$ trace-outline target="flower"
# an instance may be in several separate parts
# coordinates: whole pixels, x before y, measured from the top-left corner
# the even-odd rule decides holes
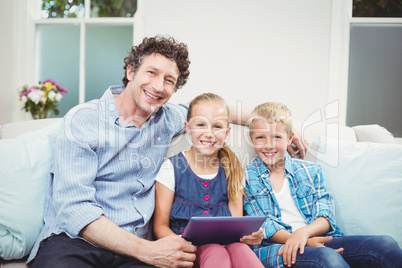
[[[58,106],[57,104],[68,91],[63,87],[59,86],[53,79],[47,79],[47,80],[40,82],[36,85],[29,87],[26,85],[23,86],[22,90],[20,90],[20,101],[25,105],[21,108],[24,110],[31,113],[34,119],[47,118],[49,111],[52,111],[55,115],[59,114]]]
[[[46,93],[40,90],[32,90],[27,96],[28,99],[32,101],[36,104],[40,104],[38,103],[44,100],[45,102],[47,98],[43,99]]]

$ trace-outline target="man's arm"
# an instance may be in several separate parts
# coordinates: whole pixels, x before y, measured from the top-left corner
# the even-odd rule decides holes
[[[170,236],[154,241],[149,241],[138,237],[122,229],[102,215],[100,218],[94,221],[81,230],[80,235],[82,237],[93,244],[110,251],[123,255],[135,258],[143,262],[159,267],[192,267],[196,257],[195,255],[196,247],[183,239],[175,235]]]
[[[287,150],[291,157],[295,157],[297,153],[298,154],[302,160],[305,156],[308,147],[308,143],[307,142],[298,131],[294,130],[293,129],[294,136],[292,142],[292,144],[288,146]],[[249,119],[251,114],[251,110],[232,105],[229,105],[229,114],[231,123],[241,125],[247,125]]]
[[[229,105],[229,115],[231,123],[241,125],[247,125],[249,119],[251,114],[251,110],[232,105]]]

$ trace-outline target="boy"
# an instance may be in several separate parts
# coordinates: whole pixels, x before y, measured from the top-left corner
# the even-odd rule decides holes
[[[264,215],[268,217],[263,225],[264,233],[263,243],[253,249],[266,267],[274,267],[336,267],[396,267],[401,264],[402,256],[401,250],[395,241],[391,237],[377,236],[344,236],[341,230],[336,226],[334,201],[332,195],[326,190],[320,165],[297,159],[292,159],[286,151],[287,146],[291,144],[293,135],[292,130],[292,115],[290,111],[285,105],[278,103],[265,103],[256,107],[251,114],[249,122],[250,136],[257,156],[246,169],[246,195],[244,209],[248,215]]]

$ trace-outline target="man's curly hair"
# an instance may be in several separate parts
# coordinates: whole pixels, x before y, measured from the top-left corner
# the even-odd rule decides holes
[[[128,82],[127,75],[126,71],[128,66],[130,65],[134,68],[134,72],[136,72],[142,63],[144,57],[152,54],[157,53],[162,55],[174,61],[176,64],[180,73],[177,81],[175,87],[175,92],[184,85],[186,84],[188,77],[190,73],[189,69],[190,61],[188,57],[188,49],[186,44],[182,43],[178,43],[174,38],[170,37],[154,36],[156,37],[144,38],[142,43],[137,46],[133,46],[130,53],[124,60],[125,64],[124,68],[125,72],[124,78],[122,80],[125,87],[127,86]]]

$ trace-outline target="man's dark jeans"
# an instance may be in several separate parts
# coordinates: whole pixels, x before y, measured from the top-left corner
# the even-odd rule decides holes
[[[144,267],[155,267],[146,264],[136,259],[116,254],[98,247],[94,246],[82,239],[72,239],[63,233],[61,234],[52,236],[42,242],[37,255],[32,264],[32,268],[99,268],[103,267],[108,268],[116,267],[121,268]]]

